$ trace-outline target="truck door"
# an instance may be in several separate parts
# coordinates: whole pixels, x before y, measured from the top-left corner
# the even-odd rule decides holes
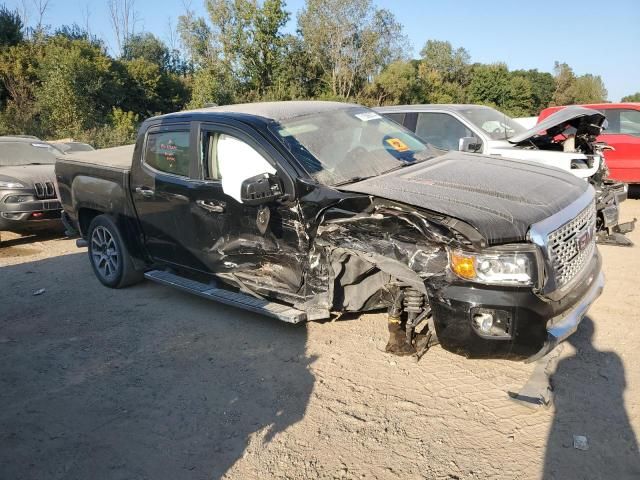
[[[292,203],[273,203],[257,206],[244,205],[240,196],[240,186],[245,179],[265,173],[274,174],[284,180],[290,178],[283,168],[287,161],[265,139],[255,132],[229,124],[203,124],[198,128],[200,180],[194,191],[191,223],[194,234],[189,236],[188,248],[207,271],[232,276],[249,285],[260,285],[282,291],[296,292],[302,284],[302,265],[306,262],[308,249],[299,212]]]
[[[133,162],[131,178],[131,194],[144,236],[144,244],[149,255],[156,261],[181,265],[191,265],[194,260],[184,241],[185,218],[190,216],[192,192],[194,188],[191,179],[196,169],[194,144],[189,123],[150,127],[146,134],[139,160]]]

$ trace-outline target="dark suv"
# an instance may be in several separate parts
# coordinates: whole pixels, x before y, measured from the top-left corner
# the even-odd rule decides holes
[[[29,233],[49,229],[61,229],[61,206],[55,189],[54,170],[57,155],[62,154],[46,142],[30,137],[17,137],[5,136],[0,138],[0,231],[9,231],[19,233]]]

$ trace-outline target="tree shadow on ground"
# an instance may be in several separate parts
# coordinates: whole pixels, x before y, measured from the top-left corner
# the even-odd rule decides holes
[[[567,340],[577,349],[576,354],[560,361],[552,378],[555,396],[555,414],[546,450],[544,479],[640,479],[640,454],[637,441],[624,405],[623,393],[626,386],[624,367],[618,355],[613,352],[597,350],[592,343],[594,325],[592,320],[586,316],[577,332]],[[586,436],[588,441],[588,452],[574,448],[574,435]]]
[[[198,298],[147,282],[127,289],[113,290],[101,286],[93,275],[85,254],[76,254],[0,268],[0,450],[0,478],[183,479],[214,479],[222,477],[242,456],[252,435],[259,431],[256,442],[267,442],[303,418],[314,384],[306,351],[306,326],[293,326]],[[35,297],[30,294],[36,288],[46,288],[46,294]]]

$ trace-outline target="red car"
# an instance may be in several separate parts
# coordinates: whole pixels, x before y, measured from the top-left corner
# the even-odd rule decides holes
[[[582,105],[582,106],[600,111],[606,116],[608,123],[607,129],[599,136],[598,140],[606,143],[616,149],[606,151],[605,155],[611,178],[620,181],[631,184],[640,184],[640,103],[629,103],[607,103]],[[559,106],[543,109],[538,118],[538,123],[564,107]]]

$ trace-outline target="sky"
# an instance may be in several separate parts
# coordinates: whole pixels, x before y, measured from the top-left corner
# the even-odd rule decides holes
[[[411,54],[415,57],[428,39],[447,40],[455,47],[463,47],[470,53],[472,62],[492,63],[504,62],[512,69],[537,69],[551,72],[555,60],[568,63],[577,75],[589,73],[602,76],[611,101],[619,101],[621,97],[640,91],[640,0],[566,0],[562,1],[534,0],[528,2],[495,0],[484,2],[469,0],[372,0],[377,7],[391,10],[403,26],[412,46]],[[50,0],[43,23],[55,28],[61,25],[76,23],[82,26],[88,24],[92,33],[106,40],[108,47],[116,47],[108,17],[107,0]],[[171,27],[175,28],[178,16],[184,12],[186,1],[197,12],[205,15],[204,0],[134,0],[139,19],[136,31],[150,31],[169,43]],[[296,27],[296,13],[304,4],[305,0],[287,0],[287,10],[293,14],[286,31],[294,32]],[[22,9],[25,4],[31,12],[31,24],[35,19],[34,0],[0,0],[10,8]]]

